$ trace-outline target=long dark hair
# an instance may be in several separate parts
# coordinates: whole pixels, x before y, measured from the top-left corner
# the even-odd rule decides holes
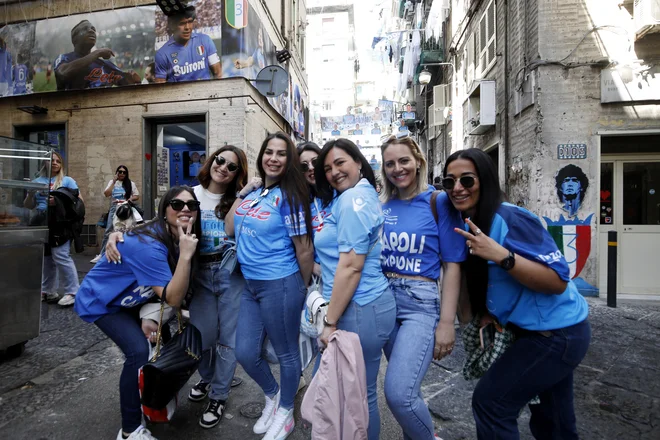
[[[300,158],[301,154],[306,151],[310,151],[315,153],[320,156],[321,152],[321,148],[314,142],[309,141],[299,144],[297,147],[297,152]],[[310,198],[313,200],[316,196],[316,186],[308,184],[310,192]]]
[[[123,165],[119,165],[116,170],[116,174],[118,173],[120,169],[124,169],[126,173],[124,178],[122,181],[122,186],[125,192],[125,200],[129,200],[132,194],[132,183],[129,177],[129,172],[127,167]]]
[[[180,194],[185,191],[189,193],[195,201],[197,199],[192,188],[188,186],[176,186],[171,188],[162,198],[159,205],[158,212],[155,218],[128,231],[126,235],[135,235],[143,241],[142,236],[147,236],[159,241],[166,246],[168,253],[168,263],[173,273],[176,267],[177,261],[175,257],[178,255],[175,242],[166,219],[166,210],[171,200],[176,198]],[[198,238],[201,237],[201,216],[198,211],[192,233],[196,234]],[[199,251],[198,245],[193,260],[193,267],[195,267]]]
[[[248,168],[246,155],[241,149],[232,145],[225,145],[209,155],[199,172],[197,177],[203,188],[207,189],[211,181],[211,168],[217,156],[224,151],[232,151],[238,158],[238,169],[234,178],[227,187],[225,193],[218,204],[215,209],[215,215],[220,219],[224,219],[234,202],[238,193],[242,190],[247,183],[247,178]]]
[[[476,147],[458,151],[449,156],[445,164],[443,174],[446,178],[449,164],[458,159],[470,160],[474,165],[479,183],[479,198],[475,209],[475,213],[471,220],[484,234],[489,235],[493,219],[503,200],[502,192],[500,188],[495,165],[489,155]],[[463,266],[465,272],[469,296],[473,315],[482,316],[487,313],[488,261],[470,254]]]
[[[309,240],[312,240],[312,232],[309,187],[304,177],[295,145],[289,136],[281,131],[268,135],[262,144],[257,159],[257,167],[260,176],[265,185],[266,177],[262,162],[265,151],[269,143],[273,139],[280,139],[286,143],[286,155],[287,159],[285,169],[278,183],[286,200],[290,208],[290,212],[294,227],[296,231],[300,230],[298,211],[301,207],[305,218],[306,234]]]
[[[374,173],[368,161],[362,154],[359,148],[350,140],[343,138],[329,141],[324,146],[317,160],[319,166],[315,168],[315,174],[317,194],[322,201],[323,206],[328,206],[335,196],[333,187],[330,184],[326,177],[324,167],[325,160],[330,150],[335,147],[341,149],[347,153],[352,159],[361,164],[361,171],[362,177],[367,179],[372,186],[376,189],[376,181]]]

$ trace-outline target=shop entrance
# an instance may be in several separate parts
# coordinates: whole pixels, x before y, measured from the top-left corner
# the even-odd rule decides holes
[[[657,262],[657,253],[660,246],[660,136],[635,136],[612,139],[603,138],[601,144],[603,154],[601,158],[600,213],[599,245],[600,253],[600,292],[606,292],[607,280],[607,232],[613,230],[618,231],[618,258],[617,291],[622,294],[643,295],[660,294],[660,273]],[[608,151],[618,150],[619,145],[630,142],[627,154],[607,154]]]
[[[173,186],[183,185],[194,186],[198,184],[197,175],[206,158],[207,150],[207,129],[205,115],[146,120],[147,133],[145,145],[145,153],[150,160],[145,161],[145,192],[151,195],[152,204],[148,208],[145,202],[145,213],[149,219],[155,214],[161,197]]]

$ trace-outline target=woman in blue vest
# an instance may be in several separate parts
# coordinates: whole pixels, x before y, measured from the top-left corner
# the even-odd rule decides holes
[[[432,199],[433,189],[426,184],[427,162],[417,143],[410,137],[398,139],[394,137],[381,146],[384,180],[384,186],[381,195],[385,217],[382,240],[381,266],[396,300],[397,308],[396,325],[385,348],[385,353],[389,361],[385,381],[385,395],[389,407],[403,430],[405,439],[434,440],[434,430],[432,418],[420,391],[422,381],[433,358],[440,359],[451,353],[455,340],[455,320],[461,280],[460,263],[466,259],[465,240],[453,231],[455,227],[462,227],[463,222],[444,192]],[[442,284],[442,301],[440,301],[437,281],[440,276],[441,264],[443,269]],[[432,206],[435,202],[435,216]]]
[[[105,258],[98,262],[85,278],[77,294],[74,311],[85,321],[93,323],[119,346],[126,357],[120,379],[120,399],[122,427],[116,439],[152,440],[153,436],[141,423],[142,416],[138,386],[138,369],[148,361],[149,344],[141,325],[138,313],[139,307],[156,295],[173,307],[178,307],[185,297],[189,283],[193,261],[196,257],[198,237],[201,231],[198,202],[191,187],[172,187],[160,201],[157,218],[126,233],[123,242],[116,245],[122,257],[121,264],[113,264]]]
[[[375,440],[379,439],[380,423],[377,398],[377,378],[383,349],[394,327],[396,314],[396,305],[387,281],[381,270],[380,261],[381,248],[380,239],[384,218],[375,188],[376,183],[373,170],[356,145],[349,140],[341,138],[327,142],[317,160],[316,175],[317,191],[325,209],[330,211],[321,230],[315,234],[315,248],[321,264],[324,299],[329,300],[324,330],[320,339],[326,346],[330,334],[338,329],[356,333],[359,337],[363,352],[367,376],[367,388],[369,412],[368,439]]]
[[[251,181],[240,193],[225,221],[225,229],[228,235],[236,235],[238,258],[246,283],[241,300],[236,341],[236,357],[245,370],[262,389],[265,395],[265,408],[253,428],[255,434],[265,434],[265,440],[285,439],[294,429],[293,406],[301,372],[301,367],[298,343],[301,312],[313,265],[313,251],[309,190],[301,169],[295,146],[288,135],[279,132],[270,135],[264,140],[257,158],[257,163],[260,179]],[[263,341],[267,334],[280,363],[281,387],[277,383],[266,361],[261,357]]]
[[[541,404],[529,406],[531,411],[530,428],[535,438],[578,439],[573,401],[573,372],[586,354],[591,336],[587,304],[570,278],[569,266],[550,235],[536,216],[527,210],[503,201],[495,166],[487,154],[475,147],[452,154],[445,163],[443,184],[455,208],[467,218],[465,228],[455,230],[465,238],[469,256],[464,266],[469,300],[460,315],[475,316],[483,327],[493,320],[512,330],[518,338],[489,369],[479,381],[473,394],[472,407],[479,439],[519,439],[517,419],[522,408],[538,395]]]

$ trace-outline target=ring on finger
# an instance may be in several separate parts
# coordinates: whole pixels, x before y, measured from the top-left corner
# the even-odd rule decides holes
[[[477,236],[483,233],[482,232],[480,229],[478,229],[475,231],[475,235],[477,235]]]
[[[471,256],[474,252],[475,251],[471,248],[469,248],[469,254],[471,254]]]

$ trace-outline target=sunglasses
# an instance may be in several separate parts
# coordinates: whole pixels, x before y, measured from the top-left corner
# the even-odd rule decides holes
[[[186,202],[178,199],[173,199],[168,202],[174,211],[179,211],[183,210],[184,206],[187,206],[189,210],[193,212],[198,211],[200,206],[200,202],[195,200],[190,200]]]
[[[461,176],[458,180],[463,187],[467,189],[471,188],[475,185],[476,178],[475,176],[471,176]],[[457,179],[450,177],[446,177],[442,179],[442,185],[445,190],[453,190],[456,184]]]
[[[306,172],[314,168],[316,168],[317,162],[317,158],[313,158],[309,163],[307,162],[301,162],[301,167],[303,172]],[[310,166],[311,164],[311,168]]]
[[[127,171],[123,170],[119,170],[118,169],[117,174],[121,174],[123,175],[127,174]]]
[[[221,166],[227,164],[227,167],[228,171],[233,172],[237,171],[239,169],[238,165],[232,162],[227,161],[224,157],[223,157],[219,155],[215,157],[215,163],[219,166]]]

